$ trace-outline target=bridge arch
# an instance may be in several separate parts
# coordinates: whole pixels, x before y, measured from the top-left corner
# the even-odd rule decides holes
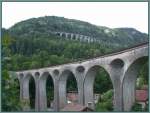
[[[111,80],[110,76],[106,69],[102,66],[98,65],[95,65],[91,67],[87,70],[84,80],[84,103],[85,105],[91,107],[89,108],[95,109],[94,94],[94,84],[96,76],[98,76],[97,74],[99,73],[97,72],[101,70],[104,71],[106,73],[108,73],[106,74],[110,77],[108,77],[111,82]],[[104,75],[99,75],[99,76],[103,76]],[[112,83],[111,84],[112,86]]]
[[[48,85],[52,85],[52,89],[54,89],[54,79],[52,75],[51,76],[50,72],[46,71],[42,73],[39,79],[39,102],[40,106],[39,104],[40,108],[40,112],[41,111],[49,110],[48,109],[50,106],[50,102],[52,101],[47,100],[50,98],[47,98],[51,95],[48,95],[48,89],[49,90],[50,90],[49,92],[52,91],[52,93],[55,92],[51,90],[50,89],[50,86]]]
[[[26,110],[36,109],[35,108],[35,80],[32,74],[30,73],[25,73],[27,74],[23,74],[25,75],[23,79],[23,86],[22,90],[23,88],[23,93],[22,97],[23,101],[22,99],[23,104],[26,104],[22,107]]]
[[[123,81],[122,85],[123,84],[123,107],[124,111],[130,111],[135,102],[135,97],[136,85],[136,81],[140,70],[142,66],[145,61],[148,61],[148,57],[146,56],[141,56],[135,59],[129,64],[128,68],[125,73],[124,76]]]
[[[68,33],[68,34],[67,38],[70,39],[71,39],[71,33]]]
[[[58,90],[59,88],[59,106],[61,110],[64,106],[65,108],[65,106],[67,103],[67,81],[69,77],[70,76],[74,77],[74,78],[76,81],[77,84],[77,79],[75,75],[71,70],[67,69],[66,69],[62,71],[59,77],[59,81],[58,82],[59,86]],[[78,91],[78,88],[77,89]]]

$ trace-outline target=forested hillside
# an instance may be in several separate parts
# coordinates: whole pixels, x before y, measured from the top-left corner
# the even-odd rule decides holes
[[[147,40],[147,34],[143,33],[142,33],[133,28],[121,28],[111,29],[107,27],[93,25],[89,23],[77,20],[69,19],[62,17],[50,16],[46,16],[44,17],[34,18],[23,21],[16,24],[9,29],[9,32],[12,36],[17,37],[24,37],[28,38],[39,37],[50,37],[53,32],[67,32],[76,34],[80,34],[92,37],[98,39],[99,39],[104,42],[116,44],[122,44],[122,46],[123,46],[140,43]]]
[[[148,35],[137,30],[133,28],[118,28],[112,29],[105,27],[93,25],[89,23],[77,20],[62,18],[64,17],[46,16],[47,17],[42,17],[29,19],[18,23],[8,29],[2,29],[2,86],[3,84],[2,91],[3,89],[2,98],[3,103],[2,107],[4,111],[12,111],[20,109],[18,102],[19,97],[15,97],[16,94],[18,94],[18,89],[19,84],[16,84],[16,82],[11,80],[8,75],[8,71],[26,70],[29,69],[45,67],[81,60],[91,58],[105,54],[138,44],[148,41]],[[86,42],[81,42],[78,40],[69,40],[64,37],[61,37],[54,34],[54,32],[64,32],[83,35],[91,37],[91,38],[101,40],[101,43],[93,42],[88,43]],[[97,92],[104,92],[113,87],[110,85],[107,88],[107,84],[110,84],[109,77],[100,77],[96,79],[95,88],[93,89]],[[76,86],[74,84],[73,78],[69,78],[73,81],[68,82],[69,86],[68,86],[70,90],[75,90]],[[147,73],[144,73],[144,69],[141,75],[147,77]],[[100,72],[104,75],[108,75],[103,71]],[[148,67],[148,64],[145,64],[145,67]],[[97,84],[101,82],[102,85]],[[7,96],[11,94],[13,96]],[[9,86],[14,86],[13,88]],[[7,88],[4,86],[8,86]],[[12,83],[8,82],[11,81]]]

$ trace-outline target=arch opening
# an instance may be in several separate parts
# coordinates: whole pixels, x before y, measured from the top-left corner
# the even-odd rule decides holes
[[[73,38],[71,39],[76,40],[76,36],[77,35],[73,34]]]
[[[49,75],[48,76],[46,80],[46,88],[47,102],[47,108],[53,110],[54,108],[54,85],[52,77]]]
[[[33,111],[35,110],[35,81],[33,77],[31,76],[30,75],[29,82],[29,92],[30,106],[30,110]]]
[[[123,83],[123,104],[124,108],[123,106],[124,111],[136,111],[137,108],[140,111],[148,111],[148,105],[146,104],[148,101],[148,88],[147,90],[148,82],[148,57],[142,57],[137,59],[128,67],[128,68],[124,76]],[[145,101],[145,105],[143,102],[139,102],[141,101],[140,98],[142,98],[141,96],[144,96],[145,100],[142,100]],[[140,96],[139,96],[137,95],[142,95]],[[138,108],[136,107],[137,105],[138,107]]]
[[[63,71],[60,77],[59,82],[59,102],[60,106],[59,104],[60,109],[64,108],[66,105],[71,103],[73,104],[78,103],[78,92],[77,81],[73,73],[69,70],[64,70],[66,71]]]
[[[67,98],[67,104],[71,103],[75,103],[73,104],[78,103],[78,95],[77,82],[73,74],[71,73],[70,73],[67,79],[67,85],[66,83],[67,92],[67,96],[66,94]]]
[[[60,33],[56,33],[57,36],[60,36]]]
[[[97,65],[98,66],[94,66],[89,69],[85,77],[84,84],[84,102],[85,106],[87,106],[94,110],[95,111],[112,111],[113,109],[113,99],[112,101],[113,97],[113,88],[112,83],[110,79],[109,75],[106,70],[102,67]]]
[[[40,110],[43,111],[53,111],[54,109],[54,83],[53,78],[50,73],[46,71],[47,72],[44,72],[40,78],[40,83],[39,81],[40,86],[39,90],[40,96],[39,100],[40,106],[41,107]]]
[[[68,38],[71,39],[71,34],[68,34]]]

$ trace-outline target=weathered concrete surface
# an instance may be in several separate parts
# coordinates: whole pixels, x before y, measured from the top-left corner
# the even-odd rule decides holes
[[[20,100],[25,100],[23,99],[29,100],[29,80],[32,76],[34,78],[36,86],[36,100],[35,107],[37,111],[46,111],[47,107],[46,88],[46,80],[48,76],[51,76],[53,80],[54,86],[54,109],[55,111],[59,111],[59,109],[64,107],[66,104],[66,80],[71,72],[74,76],[77,82],[78,90],[78,102],[82,105],[86,105],[91,102],[91,108],[94,109],[93,88],[94,81],[96,73],[96,71],[100,68],[102,68],[106,70],[106,71],[109,75],[113,85],[114,91],[114,111],[129,111],[134,102],[135,88],[135,84],[138,67],[139,64],[138,59],[142,59],[143,57],[148,56],[148,44],[145,44],[140,46],[112,54],[106,55],[92,59],[86,60],[85,61],[72,63],[61,65],[38,69],[29,70],[17,72],[16,73],[20,82]],[[29,106],[28,106],[24,108],[24,112],[30,109]],[[73,35],[70,36],[73,37]]]

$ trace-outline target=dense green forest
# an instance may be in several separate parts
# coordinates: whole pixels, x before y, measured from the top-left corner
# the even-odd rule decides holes
[[[38,68],[61,64],[71,62],[92,58],[102,55],[128,47],[144,42],[148,40],[147,35],[136,30],[132,28],[121,28],[111,29],[106,27],[96,26],[89,23],[76,20],[72,20],[61,17],[50,17],[45,17],[35,18],[20,22],[8,29],[2,29],[2,111],[21,111],[21,103],[19,103],[19,82],[15,79],[13,79],[9,76],[8,71],[12,71],[23,70]],[[112,89],[112,84],[109,77],[107,73],[104,69],[100,69],[97,74],[98,75],[100,74],[104,76],[96,76],[94,87],[94,93],[104,93]],[[62,38],[53,34],[54,31],[58,31],[76,33],[90,36],[94,38],[99,38],[104,43],[92,43],[82,42],[74,40],[68,40],[62,37]],[[142,65],[144,65],[139,74],[142,79],[141,84],[148,84],[148,61]],[[75,79],[71,76],[69,76],[67,84],[67,91],[77,91],[77,87]],[[31,107],[34,108],[35,94],[35,90],[34,82],[32,79],[30,82],[30,91]],[[53,100],[53,86],[51,78],[49,78],[49,82],[47,82],[47,87],[48,93],[47,91],[48,100]],[[109,29],[109,33],[104,32]],[[48,107],[50,104],[48,101]],[[110,102],[110,95],[109,100]],[[109,109],[112,110],[112,108]]]

